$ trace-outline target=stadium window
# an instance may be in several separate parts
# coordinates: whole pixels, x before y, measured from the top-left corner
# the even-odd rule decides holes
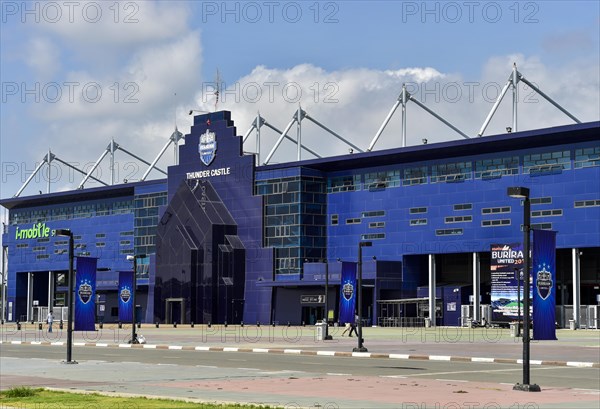
[[[385,216],[385,212],[384,210],[380,210],[378,211],[372,211],[362,212],[361,216],[364,218],[376,217]]]
[[[437,229],[436,232],[436,236],[459,235],[462,235],[463,233],[463,229],[459,228],[457,229]]]
[[[600,166],[600,146],[598,147],[594,147],[578,149],[575,150],[574,169],[580,169],[589,167]]]
[[[552,203],[552,197],[541,197],[537,198],[532,198],[530,199],[530,203],[531,205],[550,204]]]
[[[428,221],[429,220],[425,218],[423,219],[414,219],[410,220],[410,226],[427,225]]]
[[[455,204],[453,207],[454,211],[470,210],[472,209],[472,204],[470,203],[466,203],[462,204]]]
[[[582,200],[580,201],[575,201],[574,203],[574,207],[576,208],[591,207],[595,207],[600,206],[600,200]]]
[[[548,174],[560,173],[564,170],[570,169],[571,163],[571,155],[569,150],[564,151],[548,152],[524,155],[523,158],[523,173],[533,176],[538,176]]]
[[[427,207],[416,207],[414,208],[410,208],[409,211],[410,214],[416,214],[427,213]]]
[[[488,159],[479,160],[475,162],[475,179],[492,179],[499,178],[506,175],[514,175],[519,173],[519,160],[518,156],[511,156],[513,157],[508,157]]]
[[[481,211],[482,214],[493,214],[510,213],[511,211],[511,206],[506,206],[502,207],[484,208]]]
[[[564,215],[562,209],[553,209],[549,210],[545,210],[533,211],[531,213],[531,217],[537,218],[538,217],[549,217],[560,216]]]
[[[490,227],[507,226],[511,225],[511,220],[509,219],[499,219],[495,220],[484,220],[481,222],[481,226],[484,227]]]
[[[446,217],[445,219],[445,223],[449,224],[450,223],[472,222],[472,216],[468,215],[469,216],[454,216]]]

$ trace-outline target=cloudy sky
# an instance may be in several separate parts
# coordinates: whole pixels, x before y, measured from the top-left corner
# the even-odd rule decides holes
[[[413,96],[470,136],[476,136],[497,95],[509,77],[514,61],[522,74],[583,121],[599,120],[600,14],[598,1],[479,1],[467,2],[357,1],[260,1],[256,2],[188,1],[152,2],[148,1],[44,2],[2,1],[0,48],[2,99],[0,122],[2,179],[0,197],[12,197],[49,149],[62,160],[88,170],[113,138],[123,147],[150,161],[154,158],[176,126],[186,135],[192,123],[188,110],[215,110],[214,86],[218,69],[223,89],[217,109],[231,110],[239,134],[245,134],[257,112],[281,130],[290,120],[299,103],[310,115],[365,150],[405,84]],[[521,82],[519,89],[519,130],[573,123]],[[408,144],[462,138],[432,118],[413,103],[408,106]],[[348,147],[309,122],[303,124],[303,143],[327,156],[347,153]],[[146,167],[119,151],[117,155],[117,180],[139,180]],[[52,191],[75,188],[82,177],[57,164],[50,175]],[[401,146],[399,110],[374,148],[381,149]],[[510,93],[484,135],[502,133],[511,122]],[[295,148],[291,142],[284,142],[272,161],[294,160]],[[23,196],[46,192],[46,172],[25,189]],[[263,130],[261,151],[264,157],[278,138],[275,132]],[[108,157],[96,177],[109,180]],[[159,164],[164,168],[173,163],[172,149]],[[255,152],[254,138],[249,138],[243,150]],[[91,181],[85,187],[99,186]]]

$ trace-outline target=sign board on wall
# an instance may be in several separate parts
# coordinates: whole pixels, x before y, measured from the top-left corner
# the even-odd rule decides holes
[[[324,304],[325,300],[325,296],[323,295],[301,295],[301,301],[300,299],[301,304]]]

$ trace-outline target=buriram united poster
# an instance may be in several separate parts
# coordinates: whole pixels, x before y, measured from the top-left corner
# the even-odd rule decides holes
[[[516,278],[523,273],[524,265],[524,257],[522,243],[512,243],[508,244],[491,244],[491,290],[492,322],[509,322],[517,320],[519,308],[521,311],[521,316],[523,316],[523,281],[521,281],[521,294],[518,295],[519,284]]]

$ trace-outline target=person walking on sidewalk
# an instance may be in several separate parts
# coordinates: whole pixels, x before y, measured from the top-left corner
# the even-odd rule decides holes
[[[50,334],[52,331],[52,327],[54,318],[53,315],[52,310],[49,310],[47,317],[48,331]]]
[[[342,336],[344,336],[346,333],[347,332],[351,330],[351,325],[353,325],[349,322],[348,321],[345,325],[345,328],[341,335]],[[351,336],[350,334],[349,336]]]
[[[352,336],[353,331],[358,337],[358,333],[357,328],[359,318],[358,315],[355,315],[355,322],[351,324],[351,328],[350,330],[349,337],[353,337]]]

